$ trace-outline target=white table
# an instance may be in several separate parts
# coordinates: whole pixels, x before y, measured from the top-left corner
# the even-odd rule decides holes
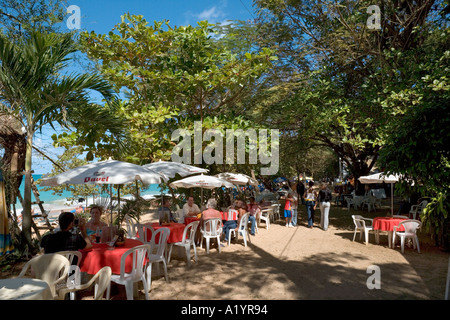
[[[9,279],[0,279],[0,300],[53,300],[49,287],[46,281],[38,279],[26,278],[13,278]]]

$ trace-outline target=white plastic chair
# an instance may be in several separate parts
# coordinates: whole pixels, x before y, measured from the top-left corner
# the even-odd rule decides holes
[[[361,210],[362,208],[363,210],[364,206],[367,206],[368,210],[368,212],[371,212],[372,210],[376,211],[376,198],[371,195],[367,196],[365,196],[361,206]]]
[[[271,206],[273,210],[272,221],[280,219],[280,204],[275,204],[271,205]]]
[[[120,275],[111,274],[111,281],[121,285],[125,285],[127,300],[133,300],[134,292],[135,292],[134,288],[138,289],[133,285],[137,282],[142,282],[144,289],[145,296],[146,300],[149,300],[149,296],[147,287],[147,283],[145,277],[145,269],[147,265],[146,259],[149,254],[151,249],[149,244],[145,244],[128,249],[121,257]],[[127,258],[132,259],[132,268],[130,273],[125,273],[126,260]],[[108,290],[106,299],[109,300],[110,298],[110,290]]]
[[[417,229],[420,229],[422,222],[418,220],[411,219],[407,219],[409,220],[402,221],[396,226],[394,226],[393,231],[393,245],[395,245],[395,242],[396,236],[399,236],[401,241],[401,252],[404,253],[404,247],[405,239],[407,238],[411,238],[413,242],[413,246],[415,250],[416,246],[419,253],[420,253],[419,239],[418,238],[417,233]],[[405,231],[397,231],[403,226]]]
[[[200,248],[202,248],[203,239],[205,238],[206,240],[206,251],[208,255],[209,253],[210,243],[210,239],[216,239],[219,253],[221,252],[220,241],[220,236],[222,232],[222,223],[221,219],[217,218],[213,218],[204,221],[203,226],[200,230],[201,235]]]
[[[190,260],[191,256],[190,252],[192,247],[194,251],[194,257],[196,262],[198,261],[197,258],[197,252],[195,242],[195,237],[196,231],[198,227],[199,221],[195,221],[190,223],[184,228],[182,241],[171,244],[170,247],[167,262],[168,263],[170,262],[172,250],[173,245],[186,248],[185,249],[187,261],[187,265],[190,266],[191,264]]]
[[[365,236],[365,244],[367,245],[369,241],[369,231],[373,231],[372,223],[373,225],[373,219],[367,218],[365,218],[359,215],[352,215],[353,221],[355,225],[353,241],[355,241],[355,239],[357,231],[361,232],[360,233],[360,240],[361,240],[363,232],[364,232]],[[366,225],[366,221],[371,223],[369,224],[371,225]]]
[[[146,270],[147,278],[147,290],[150,291],[151,289],[151,281],[152,267],[153,263],[157,263],[157,267],[159,268],[159,263],[163,262],[165,280],[169,281],[167,269],[166,257],[165,254],[167,243],[170,233],[170,228],[159,228],[152,233],[151,242],[151,246],[150,253],[148,257],[148,265]],[[158,243],[155,242],[158,237]]]
[[[420,217],[420,216],[423,211],[423,209],[427,206],[428,202],[427,200],[423,200],[420,204],[416,205],[412,205],[409,214],[409,218],[412,219],[418,220]]]
[[[228,241],[228,245],[230,245],[231,240],[231,236],[232,234],[236,236],[236,240],[238,240],[240,234],[243,238],[245,247],[247,247],[247,236],[250,243],[251,242],[250,237],[250,235],[248,231],[248,227],[249,213],[245,213],[241,218],[240,222],[239,220],[238,232],[236,235],[235,230],[236,229],[231,229],[229,230]]]
[[[262,219],[266,225],[266,230],[269,230],[270,226],[271,213],[272,215],[273,213],[273,208],[265,208],[267,209],[262,209],[259,217],[260,222]]]
[[[151,234],[153,234],[154,230],[151,224],[146,224],[136,223],[134,226],[134,227],[136,231],[135,238],[132,239],[137,239],[144,243],[145,244],[151,244],[151,239],[149,239],[148,230],[146,229],[150,229],[151,230]]]
[[[371,189],[371,193],[375,198],[375,205],[380,208],[381,208],[382,203],[382,199],[386,199],[385,189]]]
[[[70,268],[70,262],[65,256],[55,253],[50,254],[45,254],[34,257],[25,264],[22,269],[19,275],[18,274],[18,278],[24,277],[28,271],[32,271],[32,277],[46,281],[48,284],[53,298],[56,299],[58,298],[57,286],[60,284],[66,284],[66,282]]]
[[[132,239],[139,239],[137,235],[139,231],[138,228],[139,223],[135,221],[127,214],[124,217],[125,223],[126,221],[127,234],[127,238]]]
[[[353,205],[355,210],[356,210],[355,203],[352,197],[347,197],[349,196],[345,197],[345,200],[347,204],[347,208],[349,212],[351,206]]]
[[[75,280],[74,278],[72,282],[74,286],[75,284],[76,278],[80,276],[79,271],[79,267],[82,257],[82,255],[80,251],[61,251],[55,253],[65,256],[69,261],[71,265],[76,265],[77,267],[75,271]],[[75,300],[75,291],[71,292],[70,293],[70,300]],[[75,259],[76,257],[76,264],[73,263]],[[69,277],[70,275],[70,270],[68,275]]]
[[[109,297],[110,286],[112,271],[110,266],[106,266],[101,269],[85,284],[77,285],[72,288],[64,288],[59,291],[59,300],[64,300],[65,295],[68,293],[72,294],[78,291],[85,290],[89,288],[95,283],[94,296],[94,300],[101,300],[106,290],[107,292],[107,297]]]

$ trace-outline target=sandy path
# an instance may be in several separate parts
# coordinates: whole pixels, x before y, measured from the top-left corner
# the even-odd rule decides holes
[[[182,254],[175,252],[169,266],[170,283],[166,282],[163,277],[154,276],[150,296],[152,300],[159,299],[265,299],[269,300],[334,299],[435,299],[439,300],[444,298],[449,254],[441,251],[425,240],[421,239],[421,254],[408,247],[403,255],[398,245],[394,250],[387,247],[387,235],[380,235],[380,244],[375,244],[374,236],[370,234],[370,242],[367,246],[359,240],[359,234],[352,243],[353,230],[349,228],[338,228],[331,225],[327,232],[317,228],[310,229],[302,225],[292,228],[285,227],[281,222],[272,224],[269,230],[260,227],[258,234],[251,238],[251,244],[245,248],[242,239],[223,248],[220,254],[215,246],[207,255],[204,248],[198,250],[199,261],[188,268]],[[367,288],[367,280],[373,273],[367,273],[368,266],[379,266],[381,274],[381,289],[371,289]]]

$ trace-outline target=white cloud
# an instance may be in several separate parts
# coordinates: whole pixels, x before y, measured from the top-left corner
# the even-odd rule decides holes
[[[215,23],[225,21],[227,20],[227,14],[226,10],[227,6],[227,0],[221,0],[218,4],[213,6],[209,8],[205,8],[202,12],[193,12],[191,11],[185,12],[186,24],[191,24],[194,22],[191,20],[199,21],[206,20],[210,23]]]
[[[201,20],[213,20],[218,18],[224,15],[224,13],[215,6],[211,7],[213,8],[203,10],[202,12],[197,15],[197,18]]]

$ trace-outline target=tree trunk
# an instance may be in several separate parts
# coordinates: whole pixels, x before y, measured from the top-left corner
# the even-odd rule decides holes
[[[8,210],[11,204],[16,202],[16,195],[22,181],[22,173],[25,167],[26,139],[26,135],[22,132],[20,123],[11,117],[5,116],[0,116],[0,144],[4,149],[4,154],[1,160],[1,166],[8,181],[7,189],[10,191],[6,200]]]
[[[32,244],[32,233],[31,229],[32,225],[31,204],[31,182],[32,152],[32,148],[33,138],[34,132],[27,132],[27,144],[26,148],[25,169],[25,181],[24,192],[23,211],[22,218],[23,216],[22,225],[22,231],[27,242],[31,253],[36,251]]]

